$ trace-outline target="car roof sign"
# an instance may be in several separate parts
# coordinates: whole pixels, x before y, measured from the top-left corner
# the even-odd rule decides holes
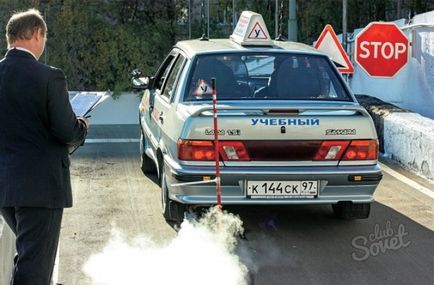
[[[264,21],[262,15],[251,11],[243,11],[235,28],[230,38],[235,42],[242,45],[258,45],[262,46],[273,45],[271,39]]]

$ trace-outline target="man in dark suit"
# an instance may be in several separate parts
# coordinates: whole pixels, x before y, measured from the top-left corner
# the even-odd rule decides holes
[[[72,206],[72,198],[69,168],[70,164],[68,148],[82,144],[87,133],[88,121],[84,118],[77,118],[70,106],[65,77],[62,70],[37,62],[44,50],[47,31],[46,23],[38,11],[32,9],[25,12],[17,13],[10,18],[6,28],[6,36],[9,49],[4,59],[0,61],[0,212],[16,236],[17,254],[11,284],[18,285],[50,285],[58,243],[63,209]]]

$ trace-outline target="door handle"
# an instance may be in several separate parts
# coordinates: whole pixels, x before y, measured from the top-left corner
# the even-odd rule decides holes
[[[151,104],[151,106],[149,106],[149,112],[148,110],[149,119],[153,118],[152,117],[152,113],[154,108]]]
[[[159,117],[160,122],[163,124],[164,122],[164,117],[165,117],[163,112],[160,112]]]

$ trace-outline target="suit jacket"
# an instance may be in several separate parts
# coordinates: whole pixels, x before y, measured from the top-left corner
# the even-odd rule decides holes
[[[66,78],[61,70],[38,62],[30,53],[12,48],[0,62],[0,207],[36,207],[63,208],[72,206],[72,198],[69,167],[70,163],[68,151],[68,145],[79,145],[84,141],[87,131],[84,123],[77,119],[70,105],[66,84]]]

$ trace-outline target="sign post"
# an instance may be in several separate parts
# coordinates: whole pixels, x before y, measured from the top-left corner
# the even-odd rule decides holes
[[[218,126],[218,122],[217,103],[216,82],[216,78],[213,77],[211,80],[212,82],[212,90],[213,112],[213,116],[214,138],[214,148],[215,146],[214,152],[215,158],[216,176],[215,178],[216,182],[216,186],[217,204],[218,208],[222,208],[221,188],[220,173],[219,147]]]
[[[363,70],[373,77],[377,77],[390,78],[395,76],[398,72],[404,68],[408,61],[409,47],[409,42],[405,34],[401,31],[397,25],[393,23],[377,22],[373,22],[360,32],[355,41],[355,60]]]

